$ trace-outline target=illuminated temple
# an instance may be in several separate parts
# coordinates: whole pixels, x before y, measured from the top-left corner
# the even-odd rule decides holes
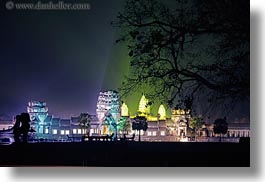
[[[170,116],[167,116],[167,108],[161,103],[156,113],[151,114],[151,107],[150,102],[143,93],[139,101],[138,108],[135,116],[131,114],[130,107],[124,102],[122,102],[118,92],[114,90],[107,90],[99,93],[97,104],[96,115],[92,115],[90,131],[85,130],[80,128],[78,116],[65,119],[58,118],[48,114],[48,107],[45,102],[35,101],[28,102],[27,110],[31,118],[31,126],[36,132],[32,137],[39,139],[63,141],[66,141],[70,138],[80,138],[85,134],[89,133],[91,136],[111,134],[108,125],[104,124],[107,116],[111,116],[116,123],[118,123],[121,117],[127,118],[131,123],[137,115],[147,117],[148,127],[147,131],[141,131],[140,133],[141,137],[143,141],[189,141],[191,135],[191,131],[189,127],[190,114],[189,111],[185,111],[180,109],[170,109]],[[228,125],[228,131],[225,137],[250,137],[250,128],[249,123],[234,123]],[[204,126],[198,133],[199,137],[208,139],[215,136],[212,123]],[[15,121],[10,120],[0,122],[0,135],[6,130],[10,129]],[[129,135],[138,134],[136,131],[130,129]]]

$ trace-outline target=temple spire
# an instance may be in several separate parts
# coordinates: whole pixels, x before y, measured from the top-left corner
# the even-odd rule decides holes
[[[161,120],[165,120],[166,118],[166,111],[164,105],[161,104],[158,110],[159,118]]]
[[[143,93],[142,96],[140,100],[139,105],[138,111],[143,115],[146,115],[150,113],[150,106],[148,104],[148,100]]]

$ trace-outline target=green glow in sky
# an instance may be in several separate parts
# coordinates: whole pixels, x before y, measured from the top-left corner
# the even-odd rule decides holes
[[[130,61],[130,57],[128,55],[128,51],[125,45],[120,44],[116,44],[113,42],[113,48],[109,56],[108,65],[106,66],[105,75],[103,83],[101,90],[118,90],[121,86],[121,85],[125,78],[125,76],[129,74]],[[128,107],[129,111],[129,115],[135,115],[137,112],[139,108],[139,103],[142,96],[142,93],[147,93],[148,95],[148,90],[150,90],[146,87],[142,87],[142,88],[136,91],[125,97],[122,97],[122,101],[124,101]],[[158,100],[154,101],[149,99],[149,101],[153,102],[150,108],[150,113],[155,116],[157,115],[159,107],[162,104],[166,105],[165,104]],[[170,114],[170,109],[166,108],[166,113],[168,117]],[[113,40],[117,37],[117,36],[118,35],[114,36]]]

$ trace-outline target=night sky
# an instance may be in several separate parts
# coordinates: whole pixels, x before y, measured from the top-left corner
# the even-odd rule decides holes
[[[0,96],[0,115],[12,116],[21,112],[26,111],[26,105],[29,100],[37,100],[46,101],[49,108],[49,113],[59,117],[66,117],[79,115],[82,112],[89,112],[95,115],[97,97],[100,90],[109,89],[110,86],[114,89],[119,86],[122,73],[117,73],[117,69],[121,70],[121,64],[120,68],[116,67],[111,63],[114,59],[123,57],[119,53],[119,47],[115,45],[115,29],[109,24],[115,17],[122,6],[122,1],[89,0],[84,2],[89,2],[91,6],[91,10],[65,11],[23,11],[13,10],[7,11],[3,2],[1,2],[0,31],[1,36],[0,51],[0,58],[1,62],[0,71],[0,83],[1,87]],[[110,85],[109,82],[111,76],[115,77]]]
[[[101,90],[118,89],[125,74],[128,73],[129,65],[129,61],[128,52],[124,45],[114,43],[119,34],[117,29],[113,28],[110,24],[121,10],[125,1],[121,0],[114,0],[110,1],[102,0],[80,0],[77,2],[89,2],[91,6],[91,10],[63,11],[6,10],[5,6],[5,2],[0,1],[0,32],[1,36],[0,47],[0,117],[11,117],[19,113],[26,111],[27,102],[31,100],[38,100],[47,102],[49,109],[49,113],[57,117],[68,118],[71,116],[77,116],[82,112],[88,112],[92,114],[96,114],[96,105],[98,94]],[[233,114],[232,120],[249,121],[249,102],[241,108]],[[135,114],[142,91],[137,92],[132,95],[125,100],[129,107],[131,114]],[[157,112],[160,102],[153,104],[153,111]],[[168,113],[171,111],[167,108]]]

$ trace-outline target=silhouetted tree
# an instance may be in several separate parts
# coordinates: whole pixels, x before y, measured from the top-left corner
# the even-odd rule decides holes
[[[139,133],[139,143],[141,140],[140,136],[141,136],[140,132],[141,130],[146,131],[148,127],[148,125],[146,117],[142,116],[136,116],[133,120],[132,124],[132,128],[133,130],[137,130]]]
[[[79,126],[83,131],[84,136],[85,134],[85,130],[86,130],[88,135],[90,134],[90,130],[91,126],[92,116],[90,114],[86,113],[81,113],[78,118]]]
[[[22,135],[23,143],[27,143],[28,141],[28,134],[30,127],[30,115],[27,113],[21,113],[20,117],[21,125],[20,130],[23,136]]]
[[[221,143],[221,140],[222,134],[226,134],[228,129],[228,122],[227,124],[226,119],[216,119],[214,123],[214,133],[219,134],[220,138],[219,140]]]
[[[108,130],[112,132],[114,135],[114,140],[118,139],[117,138],[118,123],[117,125],[116,121],[113,117],[111,113],[107,112],[109,113],[106,113],[104,121],[104,124],[108,125]]]
[[[201,117],[192,117],[190,120],[189,127],[193,129],[194,131],[195,136],[195,140],[196,142],[196,138],[198,129],[202,128],[202,127],[204,123],[203,118]]]
[[[176,98],[186,96],[196,99],[196,103],[208,101],[209,104],[215,104],[214,108],[227,102],[234,103],[239,100],[245,100],[249,101],[250,79],[249,73],[250,43],[250,23],[249,0],[219,0],[215,1],[209,0],[198,0],[188,1],[184,0],[168,1],[144,0],[127,0],[124,11],[119,13],[116,20],[112,24],[122,30],[119,38],[116,42],[121,42],[126,44],[128,48],[128,54],[131,58],[130,61],[131,71],[121,88],[122,94],[125,95],[131,93],[145,85],[149,90],[149,97],[164,99],[171,105]]]
[[[127,133],[127,135],[130,130],[131,132],[132,125],[129,118],[123,117],[122,116],[119,120],[118,125],[118,130],[122,132],[123,134]]]
[[[15,143],[19,143],[20,141],[21,130],[20,127],[21,124],[20,115],[16,115],[15,120],[15,125],[14,123],[13,129],[14,139]]]

